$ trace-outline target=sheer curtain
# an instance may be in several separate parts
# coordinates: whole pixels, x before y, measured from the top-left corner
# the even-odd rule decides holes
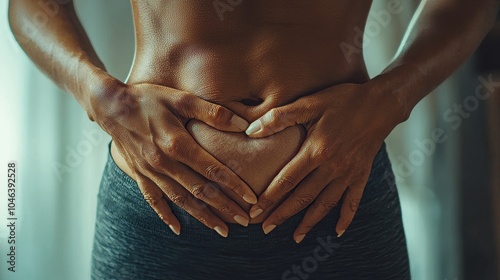
[[[89,279],[90,257],[93,234],[97,190],[107,154],[106,145],[110,138],[88,119],[84,111],[72,97],[58,89],[36,69],[15,42],[8,27],[7,16],[2,16],[0,24],[1,43],[0,48],[0,95],[1,136],[0,155],[4,171],[0,171],[0,218],[3,225],[7,220],[6,164],[10,161],[17,162],[16,241],[16,273],[8,272],[6,264],[6,241],[9,233],[4,225],[0,227],[0,279],[30,279],[77,280]],[[456,216],[456,172],[454,155],[457,138],[452,138],[436,147],[436,151],[415,164],[412,173],[404,169],[404,159],[410,160],[410,154],[419,147],[414,141],[428,138],[432,130],[440,125],[442,110],[451,104],[457,84],[453,78],[419,105],[408,122],[398,127],[387,140],[398,181],[414,279],[460,279]],[[75,0],[78,12],[99,54],[112,74],[123,80],[127,76],[133,57],[133,28],[129,2],[121,0]],[[373,33],[365,52],[371,74],[375,75],[385,67],[394,53],[418,1],[395,1],[404,3],[399,13],[392,13],[388,24],[380,24],[380,30]],[[375,1],[373,12],[387,10],[390,1]],[[7,0],[0,3],[0,14],[7,14]],[[375,12],[368,22],[379,22]],[[444,182],[438,192],[434,182]]]
[[[387,139],[388,149],[396,179],[401,200],[404,224],[406,233],[413,279],[440,279],[449,280],[462,279],[460,249],[458,194],[460,185],[458,181],[459,167],[458,162],[460,151],[458,134],[451,132],[450,124],[443,119],[443,113],[450,109],[460,96],[464,84],[468,84],[473,73],[469,73],[472,66],[467,63],[439,87],[420,102],[413,111],[408,121],[398,126]],[[400,12],[391,14],[391,20],[385,28],[382,23],[380,35],[373,37],[372,42],[364,49],[370,75],[376,75],[383,70],[395,54],[408,26],[411,26],[411,18],[418,10],[419,1],[374,1],[369,22],[382,22],[377,15],[390,10],[391,3],[403,3]],[[432,139],[434,131],[445,134],[437,143]]]
[[[4,245],[8,234],[4,225],[0,229],[0,279],[76,279],[89,279],[91,246],[93,235],[97,192],[107,153],[106,145],[110,139],[97,125],[89,121],[84,111],[74,99],[60,90],[35,68],[15,42],[9,30],[7,16],[1,16],[1,40],[0,44],[2,97],[1,107],[2,133],[1,157],[2,167],[9,159],[18,162],[17,211],[17,273],[7,271]],[[133,30],[129,4],[125,1],[74,1],[87,29],[110,72],[122,79],[126,78],[133,54]],[[2,224],[6,222],[6,185],[2,182],[0,206]],[[2,15],[7,14],[7,1],[2,1],[0,6]],[[6,168],[1,173],[5,177]]]

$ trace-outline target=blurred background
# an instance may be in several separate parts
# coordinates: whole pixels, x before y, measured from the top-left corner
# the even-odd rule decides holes
[[[389,151],[401,198],[413,280],[500,279],[500,42],[500,23],[490,33],[476,54],[451,77],[419,104],[407,122],[397,127],[387,140]],[[88,120],[86,113],[72,97],[61,90],[36,69],[17,44],[10,32],[7,20],[7,1],[1,1],[0,8],[0,163],[5,169],[0,174],[0,279],[25,279],[78,280],[89,279],[91,253],[98,186],[107,155],[107,144],[110,139],[97,125]],[[112,75],[125,80],[132,62],[134,50],[133,26],[129,0],[74,0],[80,17],[98,53]],[[370,74],[375,77],[387,64],[393,56],[420,1],[405,0],[400,11],[392,14],[389,22],[381,22],[372,14],[368,21],[372,28],[365,41],[365,54]],[[7,215],[6,164],[11,160],[18,164],[17,207],[17,273],[7,272]],[[372,8],[374,13],[387,9],[388,1],[376,0]],[[432,136],[438,132],[444,135],[438,142]]]

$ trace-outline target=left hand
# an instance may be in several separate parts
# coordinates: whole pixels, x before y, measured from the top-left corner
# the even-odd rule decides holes
[[[307,233],[334,208],[345,193],[345,195],[336,229],[338,236],[342,235],[349,226],[355,215],[371,170],[372,163],[384,140],[397,124],[398,109],[393,100],[384,97],[365,84],[340,84],[301,98],[292,103],[272,109],[250,125],[246,132],[251,137],[259,138],[271,135],[293,125],[300,124],[304,125],[307,131],[307,136],[298,153],[278,174],[250,210],[252,218],[258,216],[263,210],[272,209],[290,192],[290,196],[279,205],[263,223],[262,227],[266,234],[300,211],[311,205],[294,233],[294,240],[298,243],[302,241]]]

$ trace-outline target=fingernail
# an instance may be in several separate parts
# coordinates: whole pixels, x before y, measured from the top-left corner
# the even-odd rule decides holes
[[[245,194],[244,193],[243,198],[247,203],[253,204],[257,203],[257,199],[256,197]]]
[[[276,228],[276,225],[269,225],[265,227],[264,228],[264,233],[267,234],[272,231],[272,230]]]
[[[304,234],[297,236],[297,238],[295,240],[295,241],[297,244],[301,242],[302,242],[303,238],[304,240],[305,234]]]
[[[250,220],[244,217],[239,215],[235,215],[234,218],[235,221],[241,225],[246,227],[247,226],[248,226],[249,221]]]
[[[247,128],[246,133],[248,135],[254,134],[255,133],[262,129],[262,125],[260,120],[257,120],[250,124],[251,125]]]
[[[259,215],[263,212],[263,210],[259,208],[257,208],[253,210],[250,213],[250,217],[253,218],[257,217]]]
[[[346,230],[342,230],[338,232],[337,231],[338,235],[337,237],[339,237],[343,235],[345,231]]]
[[[248,128],[248,122],[242,118],[234,114],[230,121],[231,124],[239,129],[243,131],[244,130]]]
[[[180,235],[180,231],[176,229],[171,225],[169,225],[169,227],[176,235]]]
[[[220,226],[216,226],[214,229],[217,233],[223,237],[227,237],[228,235],[228,231],[222,227]]]

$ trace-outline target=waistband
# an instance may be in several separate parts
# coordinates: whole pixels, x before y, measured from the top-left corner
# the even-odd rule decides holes
[[[251,250],[251,243],[259,244],[260,251],[267,244],[275,248],[276,244],[290,245],[295,244],[292,234],[304,216],[306,209],[291,217],[284,223],[267,235],[263,233],[262,224],[251,224],[246,227],[228,222],[229,234],[227,238],[220,237],[214,230],[210,229],[194,218],[188,212],[167,200],[172,211],[181,223],[181,236],[174,235],[165,223],[158,218],[156,214],[144,199],[136,182],[116,165],[110,153],[111,141],[108,145],[108,158],[105,168],[99,192],[100,198],[109,196],[113,204],[120,205],[113,214],[117,219],[125,219],[133,226],[137,226],[149,231],[154,234],[160,234],[166,238],[171,238],[177,242],[185,242],[191,245],[194,243],[203,246],[211,242],[209,247],[213,247],[213,242],[224,244],[224,246],[241,247]],[[377,188],[383,181],[388,172],[387,168],[390,164],[387,157],[384,144],[375,158],[369,180],[360,207],[365,199],[369,203],[375,203],[371,200],[377,200],[377,195],[369,195],[368,188]],[[341,201],[338,207],[334,208],[326,217],[311,230],[301,244],[307,244],[307,242],[315,242],[316,237],[323,237],[335,234],[335,225],[339,218]],[[366,194],[373,197],[365,197]]]

